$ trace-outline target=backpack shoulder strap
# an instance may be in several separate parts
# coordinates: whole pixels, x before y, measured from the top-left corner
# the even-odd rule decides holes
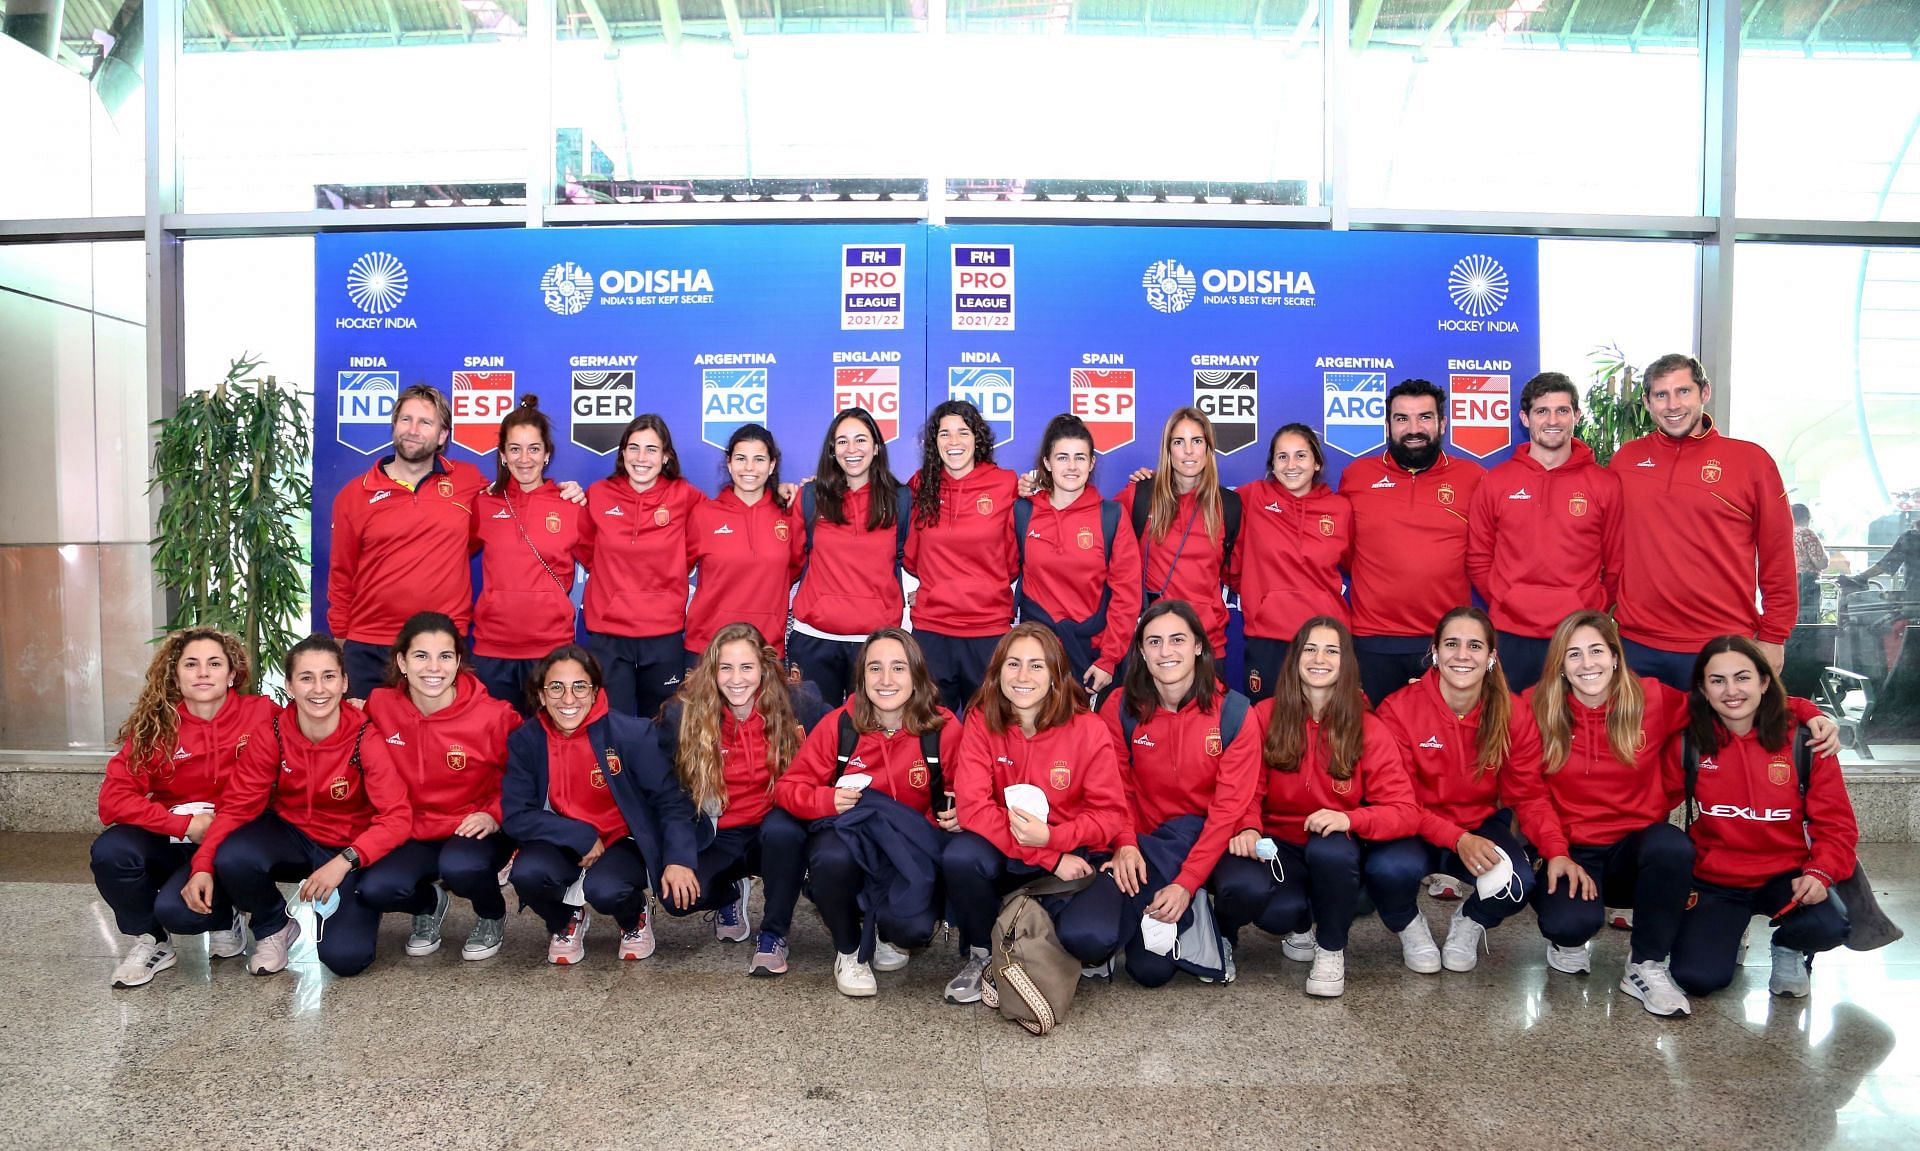
[[[1242,511],[1241,501],[1236,491],[1222,487],[1220,493],[1222,508],[1222,572],[1230,566],[1231,555],[1241,525]]]
[[[1135,482],[1129,513],[1133,532],[1137,539],[1144,537],[1149,517],[1151,502],[1152,487]]]
[[[1804,724],[1796,723],[1793,730],[1793,753],[1800,793],[1803,799],[1807,794],[1810,787],[1813,758],[1808,731]]]
[[[804,525],[805,545],[809,556],[810,556],[814,538],[814,528],[817,516],[817,504],[814,484],[810,482],[802,486],[800,494],[801,513]]]
[[[896,502],[895,532],[896,540],[895,564],[897,577],[904,564],[904,555],[913,512],[913,494],[911,489],[903,485],[898,490]]]
[[[1681,753],[1682,758],[1684,785],[1683,815],[1685,827],[1690,830],[1694,818],[1696,782],[1699,768],[1699,753],[1690,734],[1683,737]]]
[[[858,734],[850,711],[843,710],[838,721],[836,760],[842,770],[840,774],[845,774],[844,770],[853,753],[858,741]]]
[[[1031,523],[1033,505],[1030,498],[1016,499],[1012,509],[1012,519],[1017,545],[1017,555],[1022,572],[1024,572],[1024,561],[1025,539]]]
[[[930,729],[919,734],[922,757],[929,769],[929,793],[937,809],[944,793],[944,773],[942,767],[940,751],[940,737],[943,729]]]
[[[1123,697],[1119,706],[1120,721],[1130,757],[1133,735],[1138,723]]]
[[[370,718],[363,720],[355,735],[354,744],[348,766],[360,771],[363,777],[365,773],[361,760],[361,745],[366,731],[372,722]]]
[[[1250,703],[1246,696],[1230,689],[1226,692],[1221,708],[1221,730],[1223,747],[1231,744],[1237,735],[1250,708]]]
[[[1118,502],[1113,500],[1103,500],[1101,507],[1102,534],[1105,559],[1110,564],[1112,559],[1113,543],[1119,522],[1120,510]]]

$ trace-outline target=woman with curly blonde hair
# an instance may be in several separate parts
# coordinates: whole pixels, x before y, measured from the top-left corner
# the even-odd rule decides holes
[[[192,849],[212,822],[214,802],[249,732],[273,711],[271,701],[248,693],[252,679],[247,655],[236,637],[215,629],[191,628],[167,636],[147,668],[143,689],[115,737],[123,745],[108,765],[97,803],[105,832],[92,844],[91,865],[100,894],[113,910],[119,929],[137,941],[112,975],[113,987],[139,987],[178,961],[169,935],[209,933],[208,954],[221,959],[245,952],[245,924],[222,894],[207,915],[189,911],[179,895],[189,876]]]
[[[711,910],[716,939],[741,943],[752,934],[746,913],[753,875],[760,875],[766,888],[760,933],[785,939],[799,894],[803,864],[798,850],[782,850],[763,839],[761,826],[774,813],[773,788],[797,754],[806,731],[826,710],[812,684],[789,685],[783,677],[780,655],[755,626],[736,622],[718,630],[662,714],[658,729],[661,746],[698,813],[717,827],[712,841],[700,850],[695,867],[702,898],[688,907],[666,906],[676,917],[698,910]]]

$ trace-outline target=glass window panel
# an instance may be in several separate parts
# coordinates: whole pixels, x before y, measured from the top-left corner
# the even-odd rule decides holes
[[[1584,390],[1592,383],[1597,352],[1616,348],[1630,365],[1643,365],[1670,351],[1690,352],[1695,346],[1696,245],[1687,242],[1553,239],[1540,241],[1541,367],[1570,375]]]
[[[1699,0],[1469,0],[1353,0],[1353,63],[1349,72],[1351,203],[1356,207],[1616,213],[1691,214],[1700,211],[1703,102],[1698,36]]]
[[[60,22],[57,27],[24,15],[14,21],[11,35],[0,35],[0,121],[0,218],[45,218],[141,214],[144,184],[145,116],[140,56],[140,7],[75,3],[51,6]]]

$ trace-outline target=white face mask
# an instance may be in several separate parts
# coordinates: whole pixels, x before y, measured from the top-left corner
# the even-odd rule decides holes
[[[1508,900],[1517,902],[1521,898],[1522,886],[1515,874],[1512,860],[1503,849],[1495,845],[1494,849],[1499,856],[1499,862],[1475,879],[1476,890],[1483,900]]]

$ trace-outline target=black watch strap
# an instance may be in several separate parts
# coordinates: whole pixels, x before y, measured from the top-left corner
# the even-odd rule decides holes
[[[362,858],[354,847],[348,846],[342,850],[341,855],[348,862],[350,870],[358,870],[362,865]]]

